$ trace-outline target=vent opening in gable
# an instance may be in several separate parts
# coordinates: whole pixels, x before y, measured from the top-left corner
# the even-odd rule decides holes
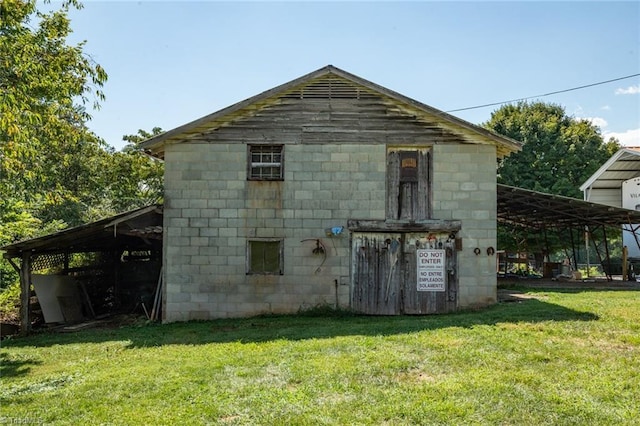
[[[326,78],[310,84],[295,90],[283,96],[284,98],[293,99],[370,99],[377,97],[368,91],[343,80],[335,78]]]

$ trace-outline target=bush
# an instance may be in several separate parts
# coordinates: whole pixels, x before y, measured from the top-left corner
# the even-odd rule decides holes
[[[13,283],[0,291],[0,321],[10,323],[15,323],[19,322],[20,316],[20,285],[18,281]]]

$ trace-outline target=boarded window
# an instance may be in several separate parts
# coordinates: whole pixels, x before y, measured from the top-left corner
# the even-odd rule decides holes
[[[248,249],[247,274],[283,274],[282,240],[250,240],[248,243]]]
[[[387,219],[402,220],[421,220],[430,219],[430,154],[428,149],[407,150],[389,149],[387,156]]]
[[[249,168],[248,175],[250,180],[283,180],[283,151],[284,147],[281,145],[251,145],[249,148]]]

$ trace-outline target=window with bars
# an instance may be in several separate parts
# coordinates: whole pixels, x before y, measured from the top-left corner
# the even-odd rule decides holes
[[[283,259],[282,240],[271,240],[249,240],[247,247],[247,274],[283,274]]]
[[[250,180],[283,180],[283,145],[249,145],[249,167],[248,176]]]

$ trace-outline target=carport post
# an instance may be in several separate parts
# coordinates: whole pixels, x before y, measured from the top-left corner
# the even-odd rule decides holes
[[[608,268],[609,270],[607,276],[608,281],[612,281],[612,273],[611,260],[609,251],[608,242],[605,225],[602,225],[603,231],[603,235],[605,247],[605,251],[607,259]]]
[[[578,271],[577,263],[577,259],[575,243],[573,232],[573,229],[570,225],[569,229],[571,242],[573,259],[573,265],[574,271]]]
[[[24,336],[30,333],[31,329],[30,314],[31,275],[31,252],[25,250],[22,254],[22,260],[20,274],[20,316],[21,320],[20,327],[20,334]]]

